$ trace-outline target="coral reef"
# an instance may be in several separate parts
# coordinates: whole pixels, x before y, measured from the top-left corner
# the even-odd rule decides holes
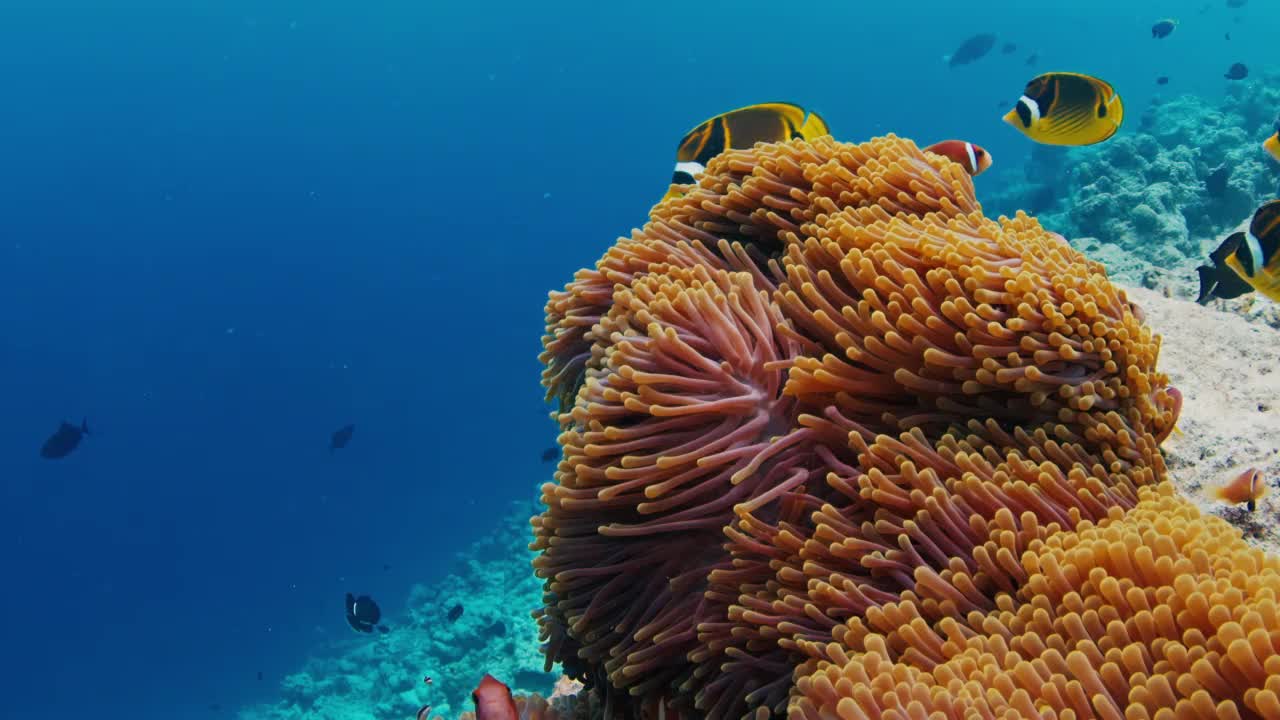
[[[1036,146],[1019,182],[989,199],[989,206],[1028,209],[1047,227],[1070,237],[1091,236],[1163,265],[1203,256],[1205,239],[1214,239],[1279,191],[1280,167],[1261,150],[1260,143],[1272,130],[1280,100],[1280,73],[1271,72],[1231,86],[1217,106],[1199,96],[1185,95],[1156,101],[1142,113],[1135,128],[1127,128],[1111,141],[1093,147],[1065,149]],[[1219,167],[1228,177],[1220,197],[1207,192],[1206,182]]]
[[[549,656],[603,699],[606,717],[765,718],[795,711],[794,670],[858,652],[856,622],[913,634],[990,611],[1029,580],[1016,566],[1021,552],[1137,504],[1139,488],[1160,482],[1166,473],[1158,447],[1176,421],[1181,397],[1155,368],[1160,344],[1102,269],[1025,215],[993,221],[983,216],[962,168],[890,135],[858,146],[822,139],[727,152],[711,163],[695,191],[655,207],[647,226],[614,245],[593,271],[584,271],[548,302],[544,382],[562,405],[564,459],[542,495],[548,509],[534,520],[537,574],[547,581],[541,622]],[[922,661],[908,642],[887,645],[894,661]]]
[[[528,611],[536,604],[541,592],[538,581],[529,572],[527,524],[530,503],[521,501],[496,525],[494,532],[458,556],[458,569],[433,586],[414,586],[404,616],[388,617],[389,634],[350,639],[335,655],[313,657],[302,670],[283,679],[279,703],[241,710],[240,720],[373,720],[391,717],[410,717],[425,703],[445,717],[454,717],[471,706],[470,693],[486,671],[501,679],[519,693],[549,695],[557,676],[543,672],[535,624]],[[454,623],[446,619],[448,610],[460,602],[466,610]],[[429,686],[423,682],[427,674],[433,679]]]

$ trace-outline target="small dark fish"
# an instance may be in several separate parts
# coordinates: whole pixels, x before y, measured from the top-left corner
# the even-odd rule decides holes
[[[1039,59],[1038,54],[1034,53],[1028,57],[1024,63],[1028,66],[1033,66],[1037,64]]]
[[[1224,38],[1227,42],[1231,40],[1231,36],[1230,32],[1226,32],[1225,34],[1224,32]]]
[[[423,705],[419,710],[416,716],[416,720],[428,720],[431,709],[431,705]]]
[[[1240,80],[1246,78],[1249,73],[1248,68],[1242,63],[1237,62],[1232,65],[1224,76],[1226,79],[1235,80]]]
[[[953,68],[977,61],[989,53],[996,43],[996,36],[989,33],[981,33],[972,36],[962,42],[952,54],[948,60],[949,67]]]
[[[507,626],[505,622],[501,620],[496,620],[487,627],[482,635],[493,637],[501,637],[506,635],[507,631]]]
[[[257,680],[261,682],[264,678],[264,676],[263,671],[258,670],[257,675]]]
[[[424,676],[423,682],[428,685],[432,684],[433,680],[431,676],[427,675],[429,676]]]
[[[541,457],[542,462],[551,462],[559,458],[561,453],[559,445],[555,446],[549,447],[542,452]]]
[[[391,569],[391,565],[386,563],[384,563],[382,567],[383,567],[384,572],[386,571],[390,571]]]
[[[385,625],[377,625],[376,630],[381,634],[388,634],[390,631],[389,627]]]
[[[56,431],[46,440],[41,449],[40,454],[44,459],[59,459],[65,457],[75,450],[84,436],[90,434],[87,424],[87,419],[78,427],[64,421]]]
[[[329,448],[331,453],[337,449],[345,448],[351,439],[354,432],[354,424],[348,424],[333,433],[331,439]]]
[[[1234,9],[1242,8],[1247,4],[1247,0],[1227,0],[1226,7]]]
[[[1169,78],[1166,76],[1161,76],[1156,79],[1156,84],[1161,85],[1167,85],[1169,82]]]
[[[464,609],[461,604],[457,604],[450,609],[447,614],[447,618],[450,622],[454,622],[460,618],[463,615]]]
[[[1225,164],[1213,170],[1207,177],[1205,181],[1206,192],[1210,197],[1217,198],[1221,198],[1225,193],[1230,177],[1230,168]]]
[[[1154,24],[1151,29],[1153,39],[1162,39],[1167,37],[1172,34],[1177,24],[1174,20],[1164,19]]]
[[[1001,53],[1005,55],[1011,54],[1017,51],[1017,46],[1015,43],[1007,42],[1003,44],[1001,49]]]
[[[216,712],[220,712],[222,709],[221,705],[217,703],[213,703],[208,706],[209,710]]]
[[[381,619],[381,612],[376,602],[367,595],[362,595],[357,598],[348,592],[345,599],[346,619],[350,626],[357,632],[372,633]]]

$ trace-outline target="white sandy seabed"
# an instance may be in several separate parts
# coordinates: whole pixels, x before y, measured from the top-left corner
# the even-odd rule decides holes
[[[1178,428],[1163,444],[1167,463],[1176,485],[1208,512],[1224,517],[1242,529],[1246,537],[1274,552],[1280,552],[1280,423],[1280,330],[1228,313],[1142,288],[1124,287],[1130,299],[1140,307],[1149,326],[1163,338],[1158,366],[1185,397]],[[1211,498],[1209,488],[1227,481],[1250,466],[1261,470],[1270,490],[1252,514],[1242,507],[1230,507]]]

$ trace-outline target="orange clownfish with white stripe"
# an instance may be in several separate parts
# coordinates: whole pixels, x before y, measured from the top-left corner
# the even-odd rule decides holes
[[[518,720],[519,715],[509,687],[496,679],[491,674],[486,674],[471,695],[476,708],[475,713],[476,720]]]
[[[969,175],[976,177],[991,167],[993,160],[990,154],[984,148],[969,142],[958,140],[945,140],[926,147],[924,151],[929,152],[943,156],[961,165]]]
[[[1255,468],[1249,468],[1227,483],[1212,489],[1212,494],[1215,499],[1231,504],[1245,504],[1250,512],[1256,509],[1258,500],[1265,496],[1267,492],[1267,487],[1260,471]]]

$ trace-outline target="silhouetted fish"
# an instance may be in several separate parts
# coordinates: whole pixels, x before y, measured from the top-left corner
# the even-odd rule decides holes
[[[87,425],[87,419],[78,427],[64,421],[57,430],[46,440],[41,449],[40,454],[44,459],[59,459],[67,456],[77,448],[83,436],[90,434]]]
[[[1225,34],[1224,32],[1224,40],[1229,41],[1231,40],[1231,36],[1230,32],[1226,32]]]
[[[547,448],[543,451],[541,458],[543,462],[551,462],[560,457],[561,451],[559,445]]]
[[[1034,53],[1026,59],[1025,65],[1029,66],[1033,66],[1037,64],[1038,60],[1038,54]]]
[[[354,430],[354,424],[348,424],[333,433],[331,439],[329,448],[331,453],[337,449],[341,449],[346,447],[352,437]]]
[[[1246,78],[1249,73],[1248,68],[1242,63],[1237,62],[1232,65],[1224,76],[1226,79],[1235,80],[1240,80]]]
[[[1247,4],[1247,0],[1227,0],[1226,5],[1229,8],[1237,9],[1243,7]]]
[[[1151,29],[1153,39],[1162,39],[1167,37],[1173,33],[1177,24],[1175,20],[1165,19],[1154,24]]]
[[[454,622],[460,618],[463,615],[464,609],[461,604],[457,604],[450,609],[447,614],[447,618],[450,622]]]
[[[1210,197],[1219,198],[1223,196],[1227,187],[1230,176],[1230,169],[1225,163],[1212,171],[1207,177],[1205,181],[1206,192]]]
[[[259,670],[258,672],[257,670],[257,680],[261,682],[264,678],[264,676],[263,671]]]
[[[375,601],[367,595],[356,597],[347,592],[345,602],[347,622],[356,632],[372,633],[375,628],[381,632],[387,632],[386,626],[378,626],[381,616],[380,609]]]
[[[989,33],[982,33],[971,36],[961,43],[948,59],[948,66],[953,68],[974,62],[988,54],[995,44],[996,36]]]
[[[1167,85],[1169,82],[1169,78],[1166,76],[1161,76],[1157,78],[1156,83],[1159,85]]]
[[[1017,45],[1010,42],[1004,43],[1001,49],[1001,53],[1006,55],[1014,53],[1017,49]]]

